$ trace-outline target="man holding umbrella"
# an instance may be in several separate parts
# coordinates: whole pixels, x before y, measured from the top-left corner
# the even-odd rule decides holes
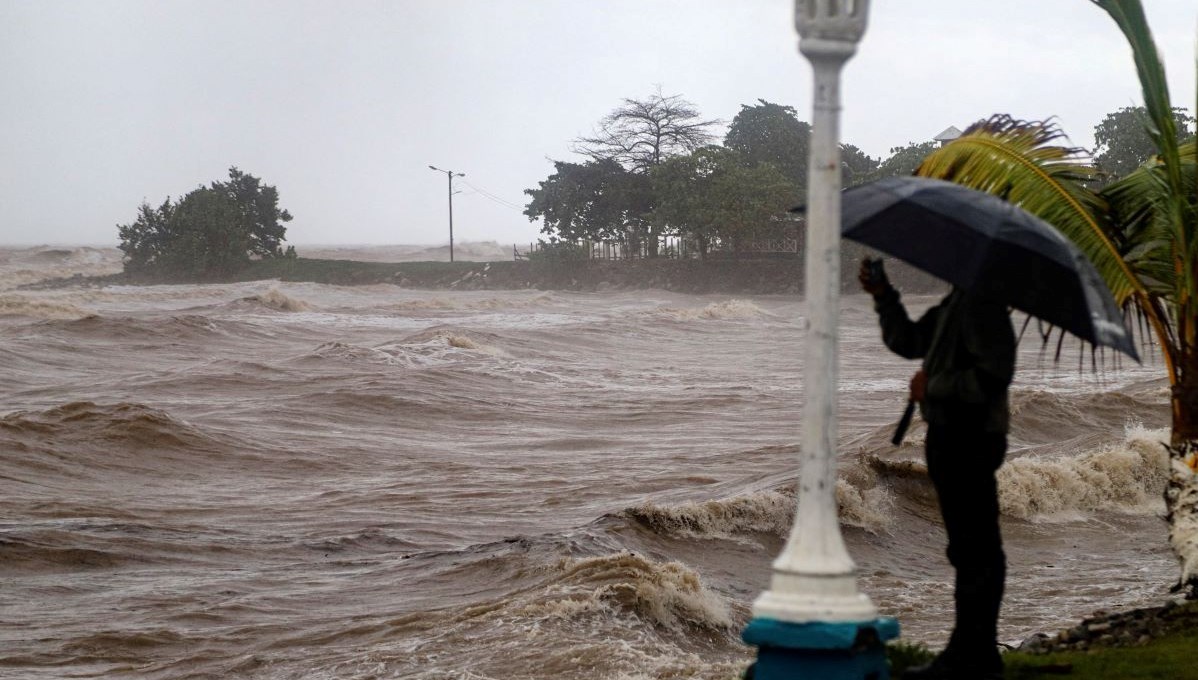
[[[874,297],[885,346],[906,359],[923,358],[923,365],[910,382],[910,399],[917,404],[928,425],[925,450],[928,472],[937,493],[948,538],[947,556],[956,571],[955,595],[956,621],[948,646],[930,665],[910,670],[902,677],[911,679],[1002,678],[1003,663],[997,649],[997,621],[1005,583],[1006,563],[1000,535],[996,472],[1004,459],[1009,416],[1008,389],[1014,373],[1016,340],[1006,304],[957,288],[917,321],[910,320],[897,292],[890,284],[879,261],[864,260],[859,277],[864,289]]]
[[[917,321],[911,321],[877,259],[864,261],[859,280],[875,300],[886,345],[902,357],[924,360],[911,382],[911,403],[917,403],[928,426],[925,451],[929,476],[937,492],[948,537],[948,556],[956,571],[956,623],[947,647],[930,665],[906,672],[906,680],[1001,679],[1003,663],[997,649],[996,625],[1004,588],[1006,568],[999,527],[996,474],[1005,454],[1009,416],[1008,388],[1013,378],[1016,340],[1008,311],[1012,307],[1095,345],[1113,348],[1139,361],[1132,337],[1111,294],[1088,258],[1053,226],[1001,198],[941,180],[910,176],[886,178],[844,191],[841,236],[891,255],[954,286],[951,293]],[[897,445],[908,416],[904,417],[894,441]]]

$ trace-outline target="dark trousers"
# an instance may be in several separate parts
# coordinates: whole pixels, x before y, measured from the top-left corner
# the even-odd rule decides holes
[[[997,648],[997,622],[1005,584],[1006,562],[1000,533],[996,473],[1004,458],[1007,443],[1005,433],[983,433],[980,421],[969,418],[950,424],[930,424],[927,431],[926,452],[928,472],[938,495],[942,515],[948,538],[947,556],[956,571],[955,590],[955,626],[944,655],[958,664],[988,667],[1002,664]]]

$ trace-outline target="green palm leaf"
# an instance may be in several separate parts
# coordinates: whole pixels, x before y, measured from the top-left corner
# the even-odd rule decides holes
[[[1026,122],[999,115],[972,125],[954,141],[930,154],[918,168],[916,174],[950,181],[1000,196],[1052,224],[1073,241],[1090,259],[1111,290],[1117,304],[1125,306],[1134,298],[1141,298],[1147,291],[1124,260],[1117,241],[1106,219],[1107,207],[1105,199],[1086,187],[1085,182],[1097,179],[1097,172],[1081,150],[1053,144],[1064,137],[1056,125],[1049,122]]]
[[[1174,250],[1179,244],[1194,241],[1186,233],[1186,224],[1193,224],[1192,217],[1179,223],[1174,219],[1169,180],[1162,157],[1154,157],[1135,171],[1104,188],[1100,194],[1108,201],[1113,223],[1119,226],[1117,235],[1124,258],[1152,293],[1172,301],[1177,300],[1179,280],[1176,263],[1186,260],[1184,253]],[[1194,181],[1197,168],[1195,143],[1191,141],[1179,147],[1178,160],[1184,195],[1192,195],[1198,187]],[[1181,209],[1188,213],[1189,207],[1182,201]]]

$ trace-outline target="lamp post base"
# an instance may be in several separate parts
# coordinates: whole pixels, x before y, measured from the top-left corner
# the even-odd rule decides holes
[[[885,653],[885,642],[899,635],[899,622],[891,617],[879,617],[874,620],[794,623],[765,618],[754,618],[742,633],[742,640],[758,647],[757,659],[745,677],[754,680],[888,680],[890,676]]]

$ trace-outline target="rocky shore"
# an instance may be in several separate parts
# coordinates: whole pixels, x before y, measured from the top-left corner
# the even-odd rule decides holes
[[[1164,605],[1116,612],[1097,611],[1074,626],[1064,629],[1053,635],[1043,633],[1031,636],[1019,645],[1018,651],[1033,654],[1044,654],[1068,651],[1088,651],[1100,648],[1144,646],[1170,633],[1198,629],[1198,602],[1185,602],[1167,601]]]

